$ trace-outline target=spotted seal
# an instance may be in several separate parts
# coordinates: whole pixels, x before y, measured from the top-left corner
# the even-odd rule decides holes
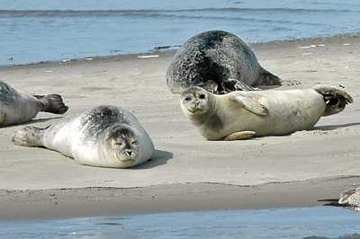
[[[45,128],[30,127],[26,127],[17,131],[13,137],[13,142],[17,145],[33,147],[43,147],[60,152],[65,155],[73,158],[78,162],[82,164],[101,167],[128,168],[142,163],[150,159],[154,152],[154,146],[149,136],[137,119],[131,112],[119,107],[108,105],[105,105],[96,107],[73,118],[70,118]]]
[[[254,86],[260,88],[267,86],[279,86],[281,83],[278,77],[261,67],[253,51],[249,48],[245,42],[235,35],[224,31],[208,31],[196,35],[189,39],[176,53],[167,71],[166,77],[168,86],[172,93],[181,93],[183,90],[192,86],[199,86],[214,94],[222,94],[242,90],[254,90]]]
[[[353,209],[357,211],[360,211],[360,187],[352,189],[351,189],[341,193],[340,198],[338,201],[338,203],[339,205]]]
[[[223,95],[215,95],[199,87],[192,87],[184,91],[180,98],[181,107],[184,113],[200,131],[203,136],[209,140],[228,140],[247,139],[256,136],[279,135],[284,135],[292,133],[296,131],[311,129],[321,117],[337,113],[343,110],[346,104],[351,103],[353,100],[351,96],[343,90],[330,86],[317,86],[310,89],[280,90],[246,91],[239,91],[233,92]]]
[[[19,92],[6,83],[0,80],[0,127],[24,123],[30,121],[41,111],[48,112],[56,114],[62,114],[66,112],[68,108],[64,103],[61,96],[56,94],[42,95],[31,95]]]

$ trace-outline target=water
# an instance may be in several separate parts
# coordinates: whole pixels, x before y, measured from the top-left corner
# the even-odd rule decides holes
[[[208,30],[220,29],[232,32],[240,36],[248,42],[263,42],[275,40],[335,35],[333,34],[360,32],[360,3],[355,0],[244,0],[150,0],[100,0],[56,0],[52,1],[44,0],[0,0],[0,65],[24,64],[34,62],[94,56],[147,52],[157,47],[179,45],[194,34]]]
[[[116,239],[120,238],[151,239],[183,239],[187,238],[208,239],[273,239],[286,238],[293,239],[309,237],[314,238],[351,238],[344,235],[353,235],[352,239],[359,239],[360,234],[360,214],[340,208],[315,207],[313,208],[277,209],[196,212],[184,212],[126,216],[122,217],[107,217],[81,218],[61,220],[52,220],[12,222],[0,222],[0,238],[15,239],[37,239],[41,238],[64,239]]]

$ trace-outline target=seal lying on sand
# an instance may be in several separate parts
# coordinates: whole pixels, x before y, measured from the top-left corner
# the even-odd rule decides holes
[[[239,37],[230,33],[222,31],[208,31],[194,36],[187,41],[177,52],[170,65],[167,72],[167,84],[172,93],[180,93],[184,90],[192,86],[199,86],[215,94],[222,94],[239,90],[255,90],[252,86],[256,87],[267,86],[276,86],[280,85],[280,79],[260,66],[254,53]]]
[[[353,102],[352,97],[343,90],[328,86],[317,86],[312,89],[296,90],[275,90],[253,91],[241,91],[233,92],[223,95],[217,95],[210,93],[199,87],[192,87],[184,91],[181,97],[181,104],[183,112],[199,129],[202,135],[209,140],[228,140],[247,139],[255,136],[278,135],[284,135],[292,133],[299,130],[304,130],[312,128],[321,116],[325,116],[337,113],[343,110],[346,104]]]
[[[126,110],[115,106],[99,106],[87,112],[83,113],[78,116],[50,126],[46,128],[26,127],[16,132],[13,138],[13,142],[18,145],[33,147],[43,147],[60,152],[65,155],[73,158],[80,163],[93,166],[121,168],[126,168],[134,166],[149,160],[154,151],[154,146],[149,136],[133,114]]]
[[[342,193],[341,192],[340,198],[338,202],[338,204],[342,206],[351,208],[357,211],[360,211],[360,187],[357,187],[359,188],[349,190]]]
[[[3,81],[0,81],[0,127],[5,126],[18,124],[28,122],[36,116],[38,112],[42,111],[47,112],[58,114],[62,114],[66,112],[69,108],[64,104],[60,95],[52,94],[41,96],[43,95],[33,95],[35,96],[20,93],[18,92]]]

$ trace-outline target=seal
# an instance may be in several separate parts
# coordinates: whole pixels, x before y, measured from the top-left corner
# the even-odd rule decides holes
[[[239,91],[233,92],[223,95],[215,95],[199,87],[192,87],[184,91],[180,98],[181,107],[184,113],[200,131],[200,132],[207,140],[230,140],[247,139],[256,136],[279,135],[285,135],[290,134],[296,131],[311,129],[321,117],[334,114],[343,110],[346,104],[354,102],[352,98],[346,91],[329,86],[317,86],[310,89],[247,91]]]
[[[360,187],[357,187],[359,188],[349,190],[341,193],[340,198],[337,203],[341,206],[353,209],[357,211],[360,211]]]
[[[0,80],[0,127],[24,123],[32,120],[36,116],[38,112],[42,111],[57,114],[62,114],[66,112],[68,108],[64,103],[61,96],[56,94],[42,95],[31,95],[20,93],[16,90],[4,82]]]
[[[128,111],[119,107],[108,105],[103,105],[94,108],[75,117],[63,120],[63,121],[45,128],[40,128],[28,126],[16,132],[11,140],[17,145],[32,147],[43,147],[60,152],[66,156],[71,157],[81,164],[101,167],[128,168],[142,163],[150,159],[154,152],[154,146],[150,137],[134,115]]]
[[[254,87],[261,88],[272,86],[274,87],[281,85],[280,80],[277,76],[264,69],[258,62],[255,55],[245,42],[235,35],[224,31],[207,31],[194,36],[184,43],[184,44],[176,53],[167,71],[167,84],[172,93],[179,94],[184,90],[192,86],[199,86],[214,94],[225,94],[233,91],[246,90],[255,90]]]

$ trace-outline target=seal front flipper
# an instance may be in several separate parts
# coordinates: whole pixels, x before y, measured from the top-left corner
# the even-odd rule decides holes
[[[231,93],[230,99],[234,102],[238,104],[248,111],[261,116],[267,116],[268,114],[268,110],[263,104],[259,102],[259,100],[261,97],[246,95],[247,94],[242,94],[239,92],[234,92],[236,93]]]
[[[68,106],[65,105],[61,96],[57,94],[51,94],[47,95],[33,95],[37,100],[38,98],[40,105],[41,103],[41,111],[57,114],[63,114],[68,110]]]
[[[39,147],[44,146],[42,140],[44,133],[44,131],[49,127],[44,128],[40,128],[31,126],[27,126],[17,131],[12,138],[12,142],[16,145],[31,147]]]
[[[236,132],[229,135],[224,138],[225,141],[242,140],[247,139],[249,139],[255,136],[256,132],[252,131],[239,131],[241,132]]]

